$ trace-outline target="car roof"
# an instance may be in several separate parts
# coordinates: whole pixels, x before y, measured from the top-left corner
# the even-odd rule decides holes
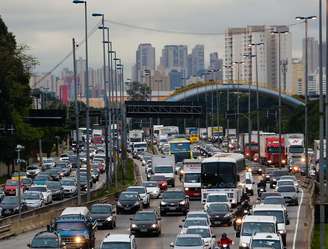
[[[128,234],[110,234],[106,236],[103,241],[104,243],[109,242],[130,242],[133,237]]]
[[[189,211],[187,215],[187,216],[191,214],[207,214],[204,210],[200,210],[198,211]]]
[[[157,212],[153,209],[149,209],[151,210],[145,210],[139,211],[136,213],[155,213]]]
[[[256,205],[253,207],[253,211],[267,210],[284,211],[283,207],[279,204],[258,204],[260,205]]]
[[[276,222],[276,217],[270,216],[262,216],[258,215],[260,216],[254,215],[248,215],[243,218],[243,223],[248,222],[264,222],[262,223],[271,222]]]
[[[198,234],[180,234],[176,236],[178,237],[176,238],[200,238],[201,240],[201,236]]]
[[[186,217],[188,218],[184,221],[191,220],[206,220],[207,222],[207,218],[203,217]]]
[[[254,234],[252,238],[254,240],[258,240],[256,239],[260,240],[265,239],[276,240],[280,240],[280,239],[279,235],[278,235],[274,233],[258,233]]]
[[[205,229],[210,230],[210,226],[199,226],[195,225],[197,226],[192,225],[194,226],[189,226],[187,229],[187,230],[192,229]]]
[[[58,234],[51,232],[46,231],[42,231],[38,233],[33,237],[36,238],[51,238],[49,237],[54,238],[58,238]]]
[[[88,208],[86,207],[68,207],[66,208],[65,208],[63,212],[62,211],[61,216],[66,215],[82,215],[86,216],[89,212]]]
[[[129,188],[140,188],[144,189],[145,187],[146,186],[142,186],[138,185],[139,186],[130,186],[126,189],[128,190]],[[130,191],[128,191],[128,192],[129,192]]]

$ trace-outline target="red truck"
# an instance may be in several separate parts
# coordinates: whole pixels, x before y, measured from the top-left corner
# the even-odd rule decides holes
[[[280,141],[279,142],[279,137],[276,135],[269,135],[261,134],[260,139],[260,158],[261,162],[269,166],[279,166],[279,160],[281,157],[281,165],[286,165],[287,161],[287,157],[285,145],[285,140],[282,136]]]

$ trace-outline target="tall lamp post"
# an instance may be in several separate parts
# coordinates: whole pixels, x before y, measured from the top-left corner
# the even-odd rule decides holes
[[[258,51],[257,49],[258,47],[263,45],[264,47],[264,43],[262,42],[258,42],[260,43],[252,43],[248,45],[255,48],[255,55],[254,53],[255,62],[256,86],[256,106],[257,124],[257,138],[258,150],[258,154],[260,151],[260,125],[259,108],[260,110],[259,101],[259,89],[258,64]]]
[[[109,154],[108,125],[108,118],[109,114],[108,103],[108,99],[107,82],[108,84],[106,69],[106,46],[105,41],[106,41],[105,37],[105,33],[106,29],[109,30],[108,27],[105,27],[104,22],[104,14],[98,13],[93,13],[92,16],[95,17],[101,17],[102,21],[101,23],[102,25],[98,28],[103,31],[102,32],[102,37],[103,57],[103,72],[104,92],[105,112],[105,162],[106,180],[106,184],[107,190],[109,187],[110,177],[109,173],[110,169],[108,168],[110,167],[109,160],[110,162]]]
[[[289,31],[279,30],[275,30],[270,33],[274,35],[278,34],[278,90],[279,94],[278,103],[278,123],[279,141],[279,168],[281,168],[282,158],[282,151],[281,138],[282,140],[281,114],[282,105],[281,98],[281,34],[289,33],[287,32]]]
[[[85,36],[85,85],[86,105],[86,131],[87,129],[86,138],[86,149],[87,169],[87,200],[90,201],[91,194],[90,193],[90,177],[91,179],[90,172],[90,150],[89,146],[90,134],[90,118],[89,113],[90,109],[89,102],[89,85],[88,64],[88,35],[87,16],[88,18],[87,11],[87,1],[79,0],[73,0],[74,5],[75,4],[83,4],[84,6],[84,16]]]
[[[226,123],[227,121],[226,125],[226,129],[228,131],[224,133],[227,133],[225,134],[227,138],[228,141],[227,152],[229,152],[229,137],[230,121],[229,117],[230,107],[230,97],[229,86],[227,89],[227,94],[226,101],[227,99],[226,108]],[[225,68],[231,69],[231,73],[233,74],[232,65],[224,65]],[[231,78],[232,79],[233,79],[233,75],[231,74]]]
[[[305,94],[305,108],[304,112],[305,116],[304,130],[304,134],[305,154],[306,174],[307,176],[309,171],[308,158],[308,21],[311,20],[317,19],[317,17],[315,16],[299,16],[295,18],[297,19],[295,20],[302,21],[303,21],[305,26],[305,59],[304,63],[305,73],[304,77],[305,87],[304,96]]]
[[[22,212],[21,207],[21,176],[20,178],[21,170],[21,164],[20,153],[22,149],[23,151],[24,147],[24,146],[18,144],[16,147],[17,155],[17,163],[19,164],[18,181],[18,197],[19,213],[19,218],[21,218],[21,210]]]
[[[237,61],[232,64],[237,65],[237,105],[237,111],[236,109],[237,115],[236,130],[237,142],[237,146],[239,149],[239,133],[240,117],[240,105],[239,100],[240,102],[240,95],[239,97],[240,91],[239,93],[240,79],[240,66],[245,63],[242,61]]]

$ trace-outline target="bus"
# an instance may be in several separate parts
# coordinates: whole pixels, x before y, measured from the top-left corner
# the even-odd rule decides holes
[[[175,156],[175,162],[182,162],[186,159],[192,159],[192,153],[190,143],[190,141],[184,138],[176,138],[169,141],[170,151],[169,149],[169,154]]]
[[[242,196],[245,191],[243,186],[240,182],[240,178],[239,174],[245,169],[245,159],[242,154],[234,153],[218,153],[211,157],[207,158],[202,161],[201,168],[201,195],[202,203],[206,202],[207,194],[215,192],[227,194],[229,200],[232,206],[237,206],[240,202]]]

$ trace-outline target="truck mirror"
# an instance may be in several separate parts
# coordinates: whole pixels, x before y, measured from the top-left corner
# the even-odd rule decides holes
[[[240,231],[237,231],[236,233],[236,237],[239,238],[240,236]]]

